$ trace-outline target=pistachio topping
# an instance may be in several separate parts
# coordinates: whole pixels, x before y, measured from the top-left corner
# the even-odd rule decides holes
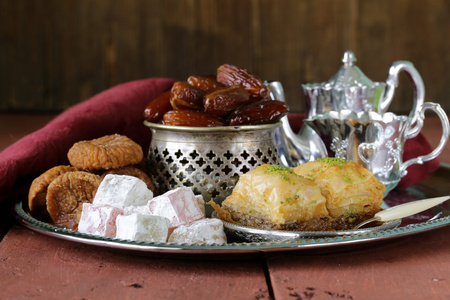
[[[284,201],[281,201],[280,204],[289,204],[294,201],[296,201],[300,198],[299,195],[295,194],[295,195],[288,197],[285,198]]]
[[[342,158],[332,158],[326,157],[328,158],[320,158],[316,160],[326,164],[330,167],[336,167],[342,170],[344,170],[344,164],[349,163],[353,163],[352,161],[348,161]],[[350,184],[354,183],[353,182],[349,173],[344,173],[342,179],[346,182]]]
[[[348,183],[351,184],[352,182],[352,181],[349,175],[347,174],[346,173],[343,177],[343,180]]]
[[[264,174],[280,176],[282,180],[288,181],[292,184],[296,184],[295,183],[292,179],[290,179],[288,175],[295,176],[299,176],[294,172],[292,168],[280,165],[265,165],[265,168],[263,172]]]
[[[321,157],[323,158],[318,158],[317,161],[329,163],[345,163],[346,161],[346,160],[342,158],[332,157]]]
[[[333,158],[327,157],[323,157],[325,158],[318,158],[317,161],[327,163],[329,165],[342,165],[342,164],[347,162],[351,162],[352,161],[348,161],[342,158],[338,158],[332,157]]]

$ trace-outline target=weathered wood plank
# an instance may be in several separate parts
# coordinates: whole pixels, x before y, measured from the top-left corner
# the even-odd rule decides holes
[[[368,77],[376,81],[386,81],[388,67],[396,60],[408,60],[414,63],[424,79],[426,90],[426,100],[441,103],[446,110],[450,110],[450,101],[447,96],[450,92],[450,42],[445,37],[450,35],[450,3],[446,0],[412,1],[403,0],[299,1],[287,0],[273,1],[263,0],[233,1],[182,0],[78,1],[59,1],[53,0],[31,1],[18,0],[0,2],[0,110],[60,111],[114,85],[136,79],[148,77],[169,77],[184,80],[188,75],[214,73],[219,64],[230,63],[248,68],[265,79],[282,81],[288,101],[293,112],[303,112],[305,108],[301,83],[326,81],[340,68],[342,55],[345,50],[353,50],[358,58],[358,65]],[[412,86],[403,74],[391,110],[398,112],[407,112],[412,100]]]
[[[406,0],[384,1],[371,0],[359,2],[361,18],[359,18],[360,28],[359,41],[361,50],[359,54],[359,64],[368,77],[377,81],[386,81],[390,64],[397,60],[407,60],[413,62],[423,79],[426,91],[425,95],[426,100],[440,103],[446,110],[450,109],[450,102],[448,96],[450,89],[448,83],[450,79],[450,56],[448,52],[450,44],[444,37],[450,35],[450,2],[444,0],[422,1],[410,1]],[[412,85],[405,75],[402,75],[391,107],[392,111],[408,112],[412,105]]]
[[[447,299],[450,295],[450,284],[448,280],[450,273],[450,243],[448,239],[449,227],[422,234],[379,244],[373,244],[366,247],[348,252],[321,254],[306,256],[300,253],[273,257],[267,259],[275,299],[351,299]]]
[[[48,237],[14,225],[0,244],[0,279],[2,283],[1,298],[8,299],[15,299],[23,297],[35,297],[49,299],[244,299],[269,299],[269,292],[260,260],[217,260],[187,259],[171,259],[126,253],[104,248],[81,244]]]
[[[304,111],[304,100],[301,83],[326,81],[337,72],[341,64],[340,60],[344,52],[352,43],[349,34],[353,26],[354,18],[352,10],[353,2],[349,1],[280,1],[276,2],[270,1],[261,1],[260,16],[260,43],[256,48],[260,49],[260,55],[255,58],[261,66],[261,77],[279,81],[284,85],[288,103],[293,111]]]

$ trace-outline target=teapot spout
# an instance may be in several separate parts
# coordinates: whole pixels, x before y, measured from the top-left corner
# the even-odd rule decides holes
[[[323,157],[327,157],[327,150],[320,136],[311,128],[306,123],[298,134],[294,133],[291,127],[287,116],[285,116],[281,119],[282,125],[275,133],[275,138],[278,151],[280,156],[280,160],[283,165],[290,167],[295,167],[298,165]],[[284,90],[280,82],[276,81],[266,82],[269,87],[271,92],[270,97],[274,99],[286,102],[285,97]]]
[[[282,118],[282,127],[278,128],[275,133],[275,137],[278,150],[280,154],[280,160],[285,166],[294,167],[309,161],[313,161],[319,158],[327,157],[327,150],[322,140],[318,134],[306,124],[303,126],[298,134],[293,132],[290,126],[287,116]]]

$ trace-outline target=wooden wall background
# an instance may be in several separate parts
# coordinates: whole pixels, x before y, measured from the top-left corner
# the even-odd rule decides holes
[[[212,74],[220,64],[229,63],[248,68],[262,78],[282,81],[292,111],[304,112],[304,101],[301,83],[326,81],[338,71],[344,51],[353,50],[358,58],[358,65],[368,77],[375,81],[386,81],[389,66],[396,60],[410,60],[422,75],[426,88],[426,100],[441,103],[445,110],[450,110],[450,0],[239,0],[34,0],[0,0],[0,112],[26,111],[31,112],[58,112],[116,84],[148,77],[168,77],[183,80],[192,74]],[[397,112],[409,111],[412,96],[412,87],[406,76],[402,76],[391,110]]]

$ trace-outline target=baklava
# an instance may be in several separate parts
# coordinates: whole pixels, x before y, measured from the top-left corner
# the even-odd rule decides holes
[[[358,164],[344,160],[327,158],[304,164],[295,168],[291,168],[277,165],[262,165],[241,176],[231,195],[224,200],[219,215],[223,216],[225,211],[230,216],[232,221],[241,225],[262,229],[298,231],[316,231],[345,230],[353,228],[357,223],[372,217],[380,209],[383,197],[384,185],[370,172]]]

